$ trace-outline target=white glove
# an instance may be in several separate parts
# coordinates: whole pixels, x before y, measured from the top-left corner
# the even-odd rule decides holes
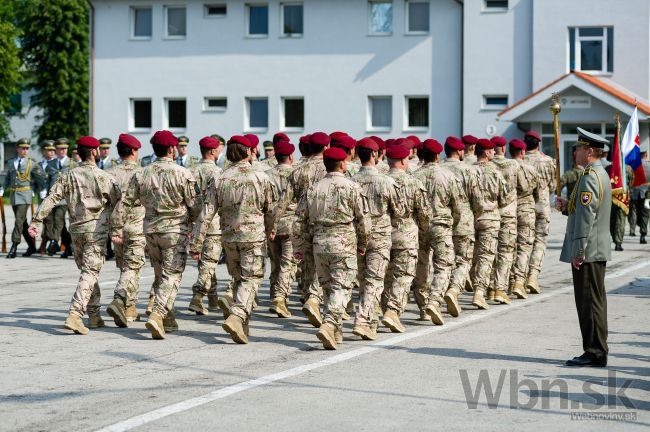
[[[41,199],[45,199],[47,195],[47,191],[45,190],[41,190],[39,194],[40,198]]]
[[[2,187],[0,187],[0,196],[3,196],[4,194],[4,188]]]
[[[650,210],[650,199],[645,199],[644,202],[644,208]]]

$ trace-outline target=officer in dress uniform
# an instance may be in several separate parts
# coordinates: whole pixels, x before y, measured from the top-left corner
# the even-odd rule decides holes
[[[110,152],[112,140],[106,137],[99,140],[100,144],[99,151],[99,160],[96,162],[99,169],[106,170],[119,163],[117,159],[110,158]]]
[[[188,156],[188,149],[189,139],[185,136],[180,136],[178,139],[178,155],[176,158],[176,163],[181,166],[190,169],[194,169],[199,162],[199,159],[193,156]]]

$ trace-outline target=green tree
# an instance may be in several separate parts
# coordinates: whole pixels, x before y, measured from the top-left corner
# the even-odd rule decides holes
[[[21,0],[19,12],[19,24],[22,32],[21,41],[22,58],[28,74],[27,87],[36,91],[31,99],[31,105],[40,108],[42,112],[38,119],[41,123],[36,130],[39,140],[66,137],[73,139],[88,133],[89,62],[89,8],[86,0]]]
[[[15,5],[13,0],[5,0],[0,3],[0,142],[5,140],[9,137],[10,131],[9,117],[12,109],[12,96],[16,95],[20,90],[19,82],[21,77],[19,52],[17,44],[19,33],[15,21]]]

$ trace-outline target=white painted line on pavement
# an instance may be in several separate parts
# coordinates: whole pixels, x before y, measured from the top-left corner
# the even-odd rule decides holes
[[[573,285],[568,285],[561,288],[529,297],[526,301],[517,300],[508,306],[492,306],[489,310],[463,316],[442,326],[434,326],[388,338],[370,345],[332,356],[319,361],[295,367],[287,370],[228,386],[200,396],[192,398],[157,409],[102,428],[97,432],[121,432],[129,430],[171,415],[186,411],[244,391],[296,376],[309,371],[336,364],[376,351],[381,348],[390,347],[409,340],[437,332],[444,332],[465,324],[508,312],[567,292],[573,289]],[[650,265],[650,259],[607,275],[605,279],[614,279]]]

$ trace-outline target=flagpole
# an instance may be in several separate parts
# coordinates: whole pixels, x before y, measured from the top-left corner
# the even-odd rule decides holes
[[[553,91],[551,99],[551,105],[549,108],[553,115],[554,121],[555,154],[556,158],[555,174],[556,180],[556,196],[560,197],[561,193],[561,185],[560,162],[560,148],[559,125],[559,114],[561,110],[561,106],[559,100],[559,95]]]

